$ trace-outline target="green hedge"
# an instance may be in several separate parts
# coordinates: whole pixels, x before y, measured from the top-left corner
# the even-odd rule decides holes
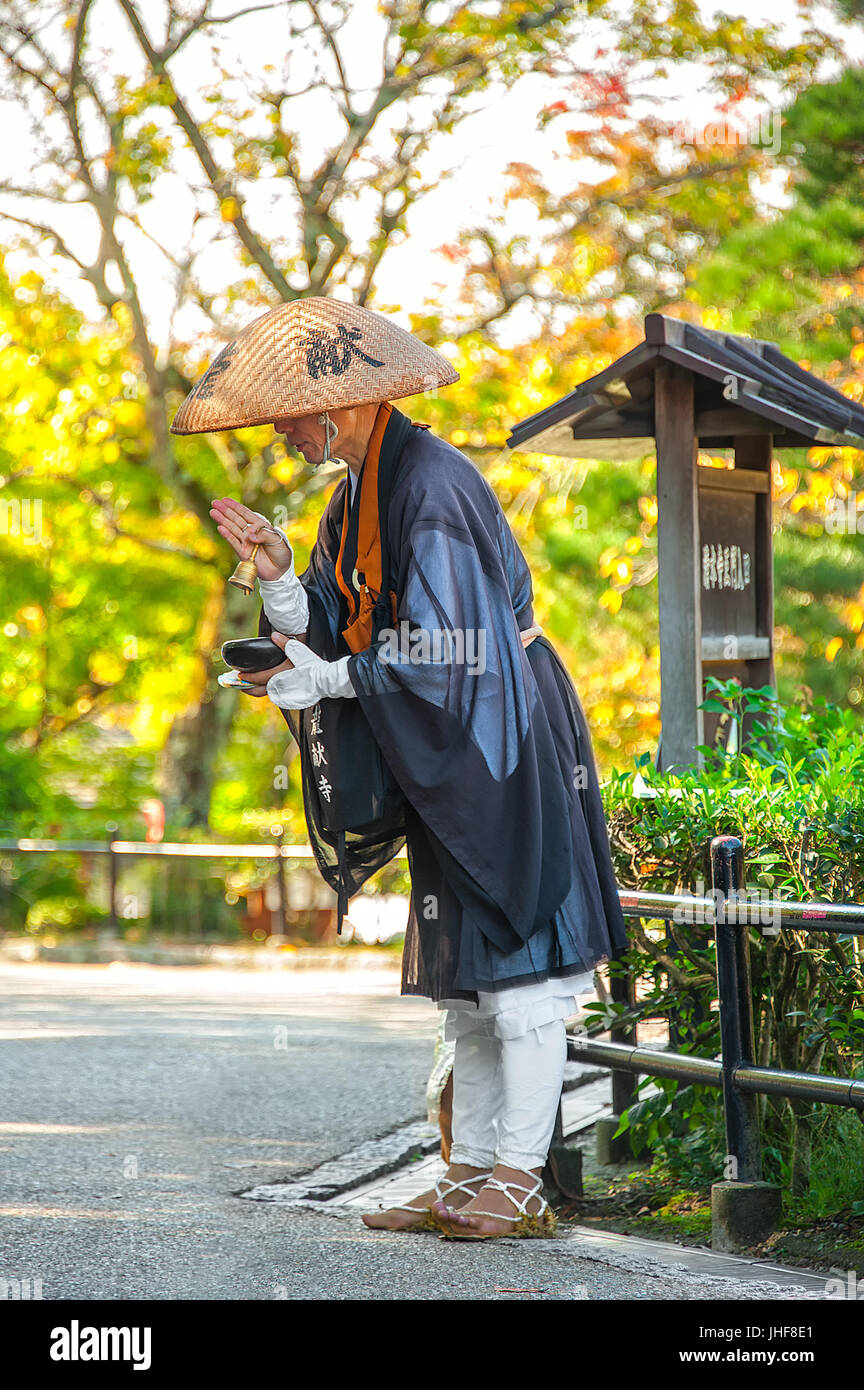
[[[710,891],[710,839],[721,832],[738,835],[744,844],[745,884],[769,910],[773,898],[864,904],[864,742],[859,714],[803,692],[802,703],[783,707],[770,687],[752,690],[712,678],[704,708],[722,712],[717,745],[703,748],[704,766],[679,775],[658,773],[645,754],[631,773],[615,773],[606,787],[606,806],[617,877],[623,888],[699,894]],[[864,938],[772,929],[768,925],[750,928],[757,1062],[761,1065],[853,1078],[864,1074]],[[720,1054],[713,933],[693,923],[630,922],[631,947],[622,966],[638,980],[643,1015],[668,1019],[672,1049],[714,1058]],[[850,1198],[850,1173],[864,1172],[864,1127],[856,1115],[842,1109],[760,1096],[765,1174],[820,1211]],[[658,1168],[686,1180],[707,1183],[727,1175],[720,1092],[658,1080],[659,1094],[639,1101],[624,1118],[637,1152],[648,1147]],[[753,726],[742,750],[744,719]]]

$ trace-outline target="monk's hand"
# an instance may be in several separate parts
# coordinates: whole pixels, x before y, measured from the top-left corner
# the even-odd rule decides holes
[[[278,673],[292,670],[294,666],[293,660],[287,659],[283,662],[266,670],[251,672],[243,671],[238,673],[245,682],[251,683],[251,687],[244,688],[243,693],[257,698],[266,697],[268,693],[267,685],[270,679]],[[283,634],[272,630],[269,635],[271,640],[284,651],[288,641],[297,642],[296,638],[290,639]]]
[[[260,548],[255,557],[255,564],[260,578],[266,581],[279,579],[293,567],[293,551],[285,539],[262,514],[254,512],[243,504],[230,498],[217,498],[212,503],[210,514],[217,523],[217,531],[226,539],[240,559],[250,558],[253,545],[258,544]]]
[[[289,639],[280,643],[288,659],[283,667],[274,669],[267,684],[266,692],[274,704],[287,709],[305,709],[317,704],[321,698],[356,698],[348,671],[349,655],[334,662],[325,661],[300,640]],[[272,634],[273,640],[277,640],[276,634]]]

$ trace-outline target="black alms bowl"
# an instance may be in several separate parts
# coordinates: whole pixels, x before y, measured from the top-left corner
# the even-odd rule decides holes
[[[226,664],[239,671],[265,671],[283,663],[285,659],[285,655],[281,648],[268,637],[255,637],[246,639],[238,639],[226,642],[221,649],[221,655]]]

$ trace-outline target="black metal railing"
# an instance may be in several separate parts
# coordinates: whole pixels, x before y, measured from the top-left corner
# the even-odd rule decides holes
[[[0,838],[0,853],[61,856],[72,854],[85,858],[96,855],[106,867],[103,882],[96,886],[99,898],[104,904],[106,925],[116,930],[119,922],[131,915],[124,907],[124,893],[121,880],[122,868],[144,860],[161,862],[186,861],[189,870],[183,875],[196,896],[197,917],[212,919],[210,926],[218,923],[214,894],[225,874],[217,874],[213,884],[205,884],[200,875],[212,875],[214,861],[222,861],[223,866],[244,862],[273,866],[268,875],[274,886],[275,906],[271,914],[274,937],[284,937],[288,930],[288,897],[286,887],[286,866],[314,868],[314,856],[310,845],[285,844],[280,832],[271,843],[183,843],[120,840],[110,833],[104,840],[72,841],[32,838]],[[208,906],[205,912],[200,911],[202,898]],[[137,911],[130,916],[137,918]]]
[[[619,890],[624,915],[652,920],[685,920],[714,928],[721,1046],[719,1060],[637,1046],[633,974],[611,971],[610,998],[624,1010],[608,1028],[612,1041],[597,1040],[588,1033],[569,1036],[568,1052],[570,1059],[612,1069],[612,1112],[619,1117],[633,1102],[638,1074],[722,1088],[727,1146],[736,1182],[759,1182],[762,1174],[760,1131],[757,1097],[762,1094],[864,1109],[864,1081],[758,1066],[755,1062],[748,928],[758,924],[767,935],[777,935],[782,928],[864,936],[864,906],[771,900],[768,932],[765,904],[747,899],[744,884],[743,844],[737,836],[719,835],[711,840],[712,893],[705,897]]]
[[[615,1018],[568,1038],[569,1059],[611,1069],[612,1113],[618,1117],[633,1104],[639,1074],[722,1089],[728,1152],[739,1182],[761,1180],[761,1149],[757,1097],[762,1094],[864,1109],[864,1081],[763,1067],[755,1065],[748,929],[757,924],[769,936],[784,929],[864,936],[864,906],[770,900],[770,931],[763,902],[752,903],[745,891],[743,845],[735,835],[718,835],[710,841],[712,894],[704,896],[618,889],[624,917],[664,921],[683,921],[713,930],[715,939],[721,1050],[719,1060],[638,1045],[637,1024],[644,1011],[636,1003],[633,971],[610,969],[610,997],[618,1011]],[[284,934],[286,914],[285,862],[313,859],[308,845],[284,845],[280,836],[271,844],[194,844],[152,843],[117,840],[71,842],[31,839],[0,839],[0,851],[27,853],[73,852],[107,856],[109,921],[116,926],[118,863],[133,857],[273,860],[278,896],[277,922]],[[561,1118],[559,1114],[555,1140],[562,1141]],[[593,1035],[609,1031],[610,1042]]]

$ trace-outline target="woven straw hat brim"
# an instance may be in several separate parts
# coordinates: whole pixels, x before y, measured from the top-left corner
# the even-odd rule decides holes
[[[175,435],[244,428],[285,418],[397,399],[454,383],[459,376],[447,359],[381,314],[333,299],[317,297],[286,302],[255,320],[220,352],[181,406],[170,428]]]

